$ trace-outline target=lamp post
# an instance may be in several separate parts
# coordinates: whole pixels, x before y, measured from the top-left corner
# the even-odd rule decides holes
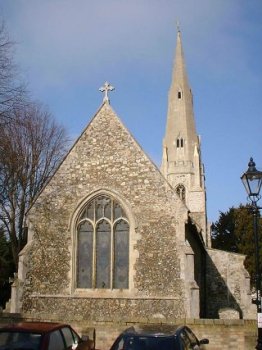
[[[253,216],[253,227],[255,250],[255,275],[256,295],[257,315],[257,319],[258,337],[257,342],[256,349],[262,350],[262,324],[261,289],[261,280],[259,252],[259,244],[258,221],[258,215],[260,207],[258,207],[257,203],[261,197],[260,193],[262,182],[262,172],[256,169],[256,164],[251,157],[248,166],[248,170],[240,177],[247,192],[249,201],[251,202],[251,209]]]

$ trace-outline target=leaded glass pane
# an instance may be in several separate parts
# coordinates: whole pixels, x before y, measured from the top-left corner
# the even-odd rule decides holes
[[[84,209],[80,217],[80,220],[82,220],[86,218],[86,209]]]
[[[78,232],[78,250],[77,273],[77,288],[92,288],[92,277],[93,255],[93,225],[89,222],[85,221],[85,222],[79,225]]]
[[[89,202],[83,210],[80,216],[77,235],[77,269],[76,273],[77,277],[77,288],[117,288],[119,289],[128,288],[129,262],[129,224],[120,218],[126,217],[125,213],[121,206],[110,197],[105,195],[100,195]],[[115,230],[113,233],[113,224],[115,220],[119,220],[115,226]]]
[[[91,220],[94,220],[94,201],[93,201],[88,205],[87,210],[87,218]]]
[[[114,239],[114,282],[113,287],[119,289],[128,288],[129,256],[129,226],[127,222],[121,219],[115,226]]]
[[[103,208],[101,204],[97,204],[96,207],[96,220],[98,220],[102,218],[103,216]]]
[[[99,223],[97,227],[96,238],[96,288],[110,288],[110,277],[111,263],[110,265],[111,257],[111,225],[106,221],[104,220]]]
[[[121,217],[122,215],[122,209],[118,203],[115,203],[114,206],[114,218],[115,220]]]
[[[104,216],[109,219],[111,219],[111,201],[110,201],[105,205],[104,210]]]

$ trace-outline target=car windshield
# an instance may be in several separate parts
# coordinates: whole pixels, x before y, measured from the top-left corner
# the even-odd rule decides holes
[[[119,341],[115,346],[113,350],[122,350],[120,349],[129,350],[172,350],[176,349],[175,344],[175,338],[173,337],[167,337],[139,336],[129,336],[119,340]]]
[[[41,334],[26,332],[15,332],[3,331],[1,332],[0,333],[0,350],[19,350],[39,350],[40,346]]]

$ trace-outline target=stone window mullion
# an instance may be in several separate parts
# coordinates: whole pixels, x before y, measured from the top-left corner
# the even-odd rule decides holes
[[[129,242],[126,241],[129,236],[129,224],[122,206],[110,196],[102,194],[89,201],[80,214],[77,225],[76,246],[76,272],[77,276],[76,281],[76,286],[80,288],[95,289],[93,288],[118,289],[128,288],[129,272]]]
[[[97,227],[96,222],[94,223],[93,234],[93,263],[92,280],[92,288],[96,288],[96,251],[97,241],[96,243]]]
[[[113,283],[114,267],[114,227],[112,222],[112,218],[111,220],[111,261],[110,278],[110,289],[113,289]]]

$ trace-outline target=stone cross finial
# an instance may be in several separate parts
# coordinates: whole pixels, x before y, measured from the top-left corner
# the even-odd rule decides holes
[[[109,90],[110,91],[113,91],[115,89],[109,82],[105,82],[103,86],[100,89],[99,87],[99,91],[104,92],[105,94],[103,100],[103,102],[107,102],[106,101],[110,102],[108,95]]]

